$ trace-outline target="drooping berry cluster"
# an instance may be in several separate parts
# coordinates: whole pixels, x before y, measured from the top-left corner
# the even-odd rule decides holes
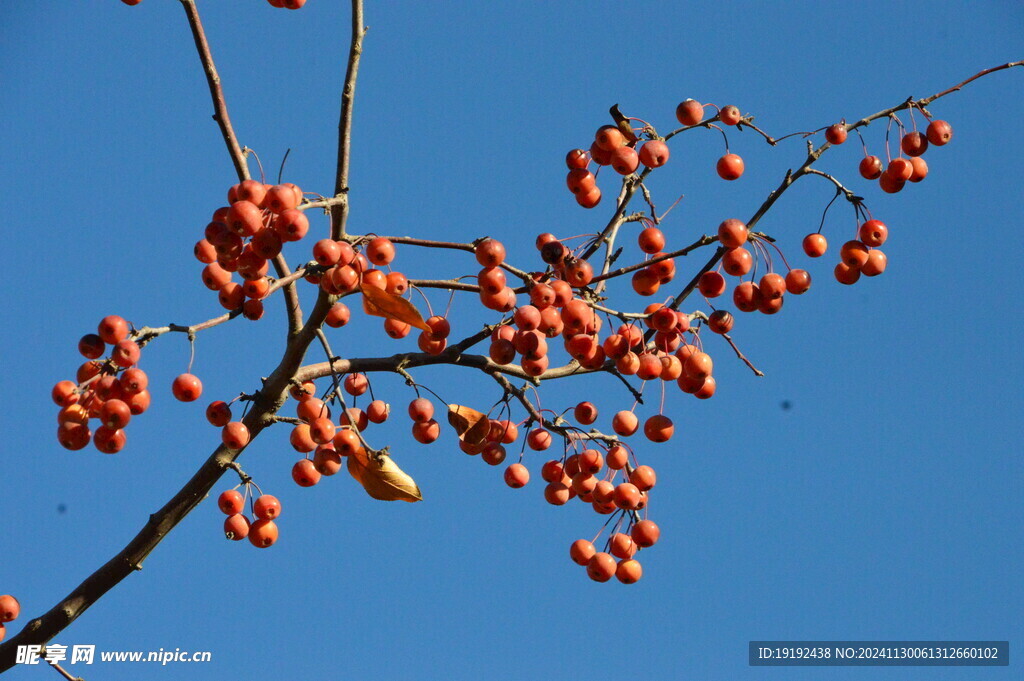
[[[134,416],[140,415],[149,408],[151,400],[147,374],[136,366],[141,358],[141,348],[132,337],[133,333],[128,323],[120,316],[112,315],[101,319],[96,334],[90,333],[82,337],[78,346],[79,352],[88,360],[78,368],[75,380],[62,380],[55,384],[51,392],[54,403],[59,406],[57,438],[61,445],[70,450],[80,450],[92,441],[99,451],[109,454],[117,453],[125,446],[126,440],[124,429]],[[91,431],[89,423],[93,420],[100,422],[95,431]]]
[[[236,488],[222,492],[218,498],[218,507],[227,516],[223,526],[225,537],[230,540],[239,541],[248,538],[251,544],[259,548],[266,548],[274,544],[278,539],[279,531],[275,521],[281,513],[281,503],[275,496],[263,494],[253,482],[245,480],[243,493]],[[252,520],[243,513],[248,501]]]
[[[231,187],[228,193],[229,206],[218,208],[194,249],[195,258],[206,265],[202,272],[202,281],[207,288],[217,293],[220,304],[227,310],[239,310],[250,320],[259,320],[264,312],[262,299],[269,293],[271,282],[267,275],[270,260],[280,254],[284,242],[301,240],[308,232],[309,222],[303,211],[297,209],[303,199],[302,191],[295,184],[287,183],[271,186],[255,180],[246,180]],[[233,272],[242,278],[242,284],[233,281]]]

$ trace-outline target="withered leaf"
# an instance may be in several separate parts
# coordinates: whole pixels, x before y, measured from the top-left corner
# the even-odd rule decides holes
[[[610,114],[615,121],[617,126],[626,138],[629,143],[633,143],[639,140],[632,130],[632,125],[630,121],[619,109],[617,103],[610,108]]]
[[[419,329],[426,331],[430,331],[416,307],[409,301],[400,296],[375,287],[363,284],[361,288],[363,295],[363,309],[366,314],[387,318],[402,322]]]
[[[468,407],[454,404],[449,405],[448,421],[456,431],[459,438],[468,444],[475,445],[483,443],[490,429],[490,421],[486,415]]]
[[[414,479],[406,473],[386,454],[382,454],[376,459],[370,457],[365,465],[360,461],[360,457],[352,456],[347,457],[349,474],[360,483],[369,496],[375,499],[387,501],[393,501],[400,500],[410,502],[422,501],[422,495]]]

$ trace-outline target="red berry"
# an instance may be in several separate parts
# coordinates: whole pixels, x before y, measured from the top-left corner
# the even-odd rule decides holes
[[[280,516],[281,508],[281,503],[275,496],[271,495],[263,494],[254,501],[253,511],[256,518],[267,520],[272,520]]]
[[[732,249],[738,248],[746,242],[748,237],[748,231],[746,226],[742,221],[733,218],[725,220],[719,225],[718,232],[718,237],[720,242],[725,248]]]
[[[597,553],[593,543],[584,539],[574,541],[570,548],[570,557],[572,561],[581,566],[586,566],[592,557]]]
[[[616,564],[612,556],[605,552],[601,552],[593,555],[587,563],[587,574],[593,580],[599,582],[607,582],[615,574]]]
[[[504,471],[504,479],[506,484],[512,488],[521,488],[527,484],[530,476],[527,468],[522,463],[513,463]]]
[[[729,105],[722,108],[719,113],[720,120],[726,125],[731,125],[729,126],[737,125],[741,119],[741,112],[735,105]]]
[[[588,160],[585,149],[573,149],[568,152],[566,156],[566,162],[567,166],[570,170],[580,168],[585,168],[588,164]]]
[[[810,288],[811,282],[811,277],[807,271],[800,269],[792,269],[787,274],[785,279],[786,289],[790,294],[799,295],[804,293]]]
[[[127,337],[129,332],[129,324],[122,318],[115,315],[111,315],[102,319],[98,326],[98,334],[104,343],[113,345]]]
[[[183,402],[191,402],[197,400],[200,396],[202,392],[202,383],[196,376],[187,373],[182,374],[175,378],[172,384],[172,392],[175,398]]]
[[[627,559],[619,562],[616,568],[615,576],[621,583],[628,584],[633,584],[640,580],[642,576],[642,567],[639,561],[632,559]]]
[[[859,163],[859,171],[862,177],[869,180],[878,179],[882,173],[884,168],[883,164],[880,158],[876,156],[867,156]]]
[[[640,161],[636,150],[628,146],[620,146],[610,153],[610,164],[616,172],[622,175],[628,175],[636,171]]]
[[[867,260],[859,271],[866,276],[876,276],[884,272],[887,264],[887,259],[884,253],[878,249],[873,249],[869,251]]]
[[[248,536],[250,529],[250,524],[248,519],[243,515],[237,513],[226,518],[223,527],[226,538],[230,540],[239,541],[244,539]]]
[[[735,180],[742,176],[744,169],[744,163],[741,157],[736,154],[729,153],[720,158],[716,166],[717,173],[723,179],[730,181]]]
[[[662,443],[668,441],[672,436],[674,432],[674,426],[672,421],[666,416],[659,414],[648,418],[644,426],[644,435],[651,441],[657,443]]]
[[[248,537],[251,543],[258,548],[266,548],[274,544],[278,538],[278,529],[275,523],[271,520],[260,519],[254,522],[250,527]]]
[[[823,256],[827,249],[827,240],[821,233],[813,233],[808,235],[803,239],[802,246],[805,254],[813,258]]]
[[[17,619],[20,613],[20,605],[17,599],[10,595],[2,595],[0,598],[0,622],[6,623]]]
[[[243,448],[250,442],[250,434],[248,428],[239,420],[234,422],[230,422],[222,429],[222,440],[225,446],[233,450],[238,450]]]
[[[633,539],[641,548],[647,548],[654,545],[658,540],[660,536],[660,530],[656,524],[650,520],[642,520],[633,526],[631,533]]]
[[[840,123],[836,123],[828,127],[825,132],[825,136],[828,142],[833,145],[841,145],[847,140],[847,129],[845,125]]]
[[[702,121],[704,114],[704,107],[698,101],[691,99],[687,99],[680,103],[676,109],[676,118],[683,126],[693,126],[698,124]]]
[[[638,419],[633,412],[624,410],[616,413],[613,418],[612,423],[613,430],[620,436],[630,436],[634,434],[638,427]]]
[[[649,168],[656,168],[662,166],[668,161],[670,154],[668,145],[662,140],[649,140],[642,145],[639,151],[639,161]]]
[[[218,496],[218,506],[221,511],[229,516],[240,513],[244,508],[244,497],[238,490],[226,490]]]
[[[880,246],[886,241],[888,232],[886,224],[879,220],[873,219],[865,222],[860,226],[858,234],[861,241],[867,246],[874,248]]]
[[[913,172],[909,180],[911,182],[916,183],[921,181],[928,175],[928,166],[924,159],[919,157],[913,157],[910,159],[913,168]]]
[[[923,134],[919,132],[912,132],[905,135],[901,141],[901,148],[908,156],[915,157],[921,156],[927,149],[929,143],[927,137]]]
[[[933,145],[938,146],[942,146],[948,143],[951,139],[953,135],[953,131],[951,125],[947,122],[943,120],[932,120],[928,126],[926,133],[928,141]]]
[[[723,294],[727,288],[727,284],[725,279],[719,272],[713,271],[703,273],[698,281],[698,288],[703,296],[710,298],[714,298]]]
[[[299,486],[306,487],[310,487],[315,485],[320,481],[321,473],[317,471],[312,461],[308,459],[300,459],[294,465],[292,471],[292,478]]]
[[[106,350],[106,345],[99,335],[95,334],[86,334],[80,340],[78,346],[79,352],[88,359],[97,359],[103,356]]]

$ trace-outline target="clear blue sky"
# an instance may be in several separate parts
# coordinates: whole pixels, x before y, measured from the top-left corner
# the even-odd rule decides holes
[[[374,502],[343,474],[304,490],[291,483],[287,431],[268,431],[241,459],[246,470],[284,503],[279,544],[266,552],[221,539],[221,514],[209,499],[180,525],[144,565],[55,640],[107,650],[210,649],[210,665],[72,665],[86,679],[270,679],[330,676],[376,679],[576,679],[626,675],[655,679],[1008,679],[1021,677],[1022,522],[1020,290],[1023,69],[992,75],[932,107],[956,129],[951,145],[928,151],[929,178],[891,197],[856,176],[859,146],[848,142],[820,164],[850,183],[891,228],[886,275],[846,289],[833,281],[830,262],[807,262],[798,249],[833,193],[819,177],[802,180],[760,224],[815,277],[815,286],[774,317],[741,315],[734,336],[767,377],[757,379],[712,338],[719,394],[705,403],[669,390],[678,435],[669,445],[641,447],[640,457],[660,472],[650,514],[663,530],[638,585],[594,584],[566,556],[571,540],[595,534],[601,522],[578,502],[559,509],[543,503],[533,454],[534,482],[519,492],[504,487],[500,472],[460,453],[450,431],[429,448],[414,444],[404,418],[374,432],[422,486],[426,500],[416,505]],[[0,592],[19,596],[26,620],[46,610],[124,545],[202,462],[219,439],[196,404],[175,403],[168,386],[189,360],[184,337],[162,337],[144,352],[154,394],[152,410],[132,424],[121,455],[63,451],[55,441],[50,386],[80,364],[75,342],[111,312],[141,324],[192,323],[218,314],[217,301],[201,286],[191,247],[233,180],[180,3],[151,0],[131,9],[114,0],[5,4],[0,11],[0,183],[5,189],[6,302],[0,310],[7,352],[0,380],[7,401],[0,495],[3,517]],[[1024,8],[1013,2],[937,3],[383,3],[371,1],[356,110],[351,229],[467,240],[486,234],[504,239],[515,262],[529,262],[535,233],[579,234],[603,226],[610,209],[580,210],[565,189],[563,154],[588,140],[613,103],[668,130],[681,98],[738,105],[774,134],[818,127],[941,90],[983,68],[1024,57]],[[296,13],[253,2],[200,2],[240,140],[274,170],[290,147],[286,177],[310,191],[331,192],[339,92],[348,40],[347,2],[313,0]],[[747,173],[733,184],[713,176],[722,141],[717,133],[689,134],[673,145],[671,163],[649,183],[660,206],[686,195],[665,226],[670,245],[685,245],[726,217],[748,217],[805,150],[797,138],[771,149],[751,133],[731,134],[732,148],[746,159]],[[1010,669],[759,669],[746,666],[750,639],[1009,639],[1017,657]],[[205,383],[204,401],[253,390],[276,360],[285,327],[276,297],[259,325],[239,320],[199,336],[195,369]],[[603,418],[631,403],[614,378],[548,385],[544,405],[565,406],[599,394]],[[497,396],[488,380],[468,373],[420,372],[420,381],[470,404],[488,406]],[[387,340],[374,320],[331,334],[340,355],[388,354],[413,345]],[[396,265],[414,275],[469,273],[471,258],[400,252]],[[834,245],[849,237],[853,211],[837,205],[825,224]],[[470,296],[455,301],[456,333],[471,331],[479,321]],[[387,375],[374,384],[400,411],[411,394]],[[292,263],[307,259],[310,241],[286,251]],[[880,149],[884,127],[865,131],[873,151]],[[11,679],[34,679],[53,672],[21,668]]]

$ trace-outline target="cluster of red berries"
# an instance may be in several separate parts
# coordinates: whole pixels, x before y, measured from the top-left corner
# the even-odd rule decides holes
[[[751,272],[755,263],[755,254],[760,252],[768,263],[768,272],[761,276],[760,281],[742,281],[733,290],[733,302],[737,309],[744,312],[758,311],[764,314],[775,314],[782,308],[785,294],[801,295],[811,288],[811,276],[804,269],[790,268],[785,276],[772,271],[771,260],[768,256],[768,242],[750,233],[745,224],[739,219],[727,219],[720,224],[717,233],[719,242],[726,250],[720,262],[720,269],[729,275],[741,278]],[[718,269],[702,274],[698,281],[698,289],[706,299],[717,298],[725,293],[728,286],[725,278]],[[726,334],[733,328],[734,318],[728,311],[716,310],[708,318],[707,325],[715,333]],[[754,253],[747,249],[748,244],[753,247]]]
[[[195,258],[206,265],[202,272],[202,280],[205,286],[218,294],[218,301],[227,310],[240,310],[247,319],[258,320],[263,316],[263,299],[269,292],[268,261],[281,253],[283,242],[302,240],[309,228],[308,217],[296,207],[303,201],[303,193],[295,184],[268,185],[255,180],[246,180],[231,187],[228,193],[229,206],[218,208],[194,249]],[[236,271],[242,279],[241,284],[232,281],[232,275]]]
[[[663,139],[655,137],[644,142],[637,148],[640,141],[630,130],[628,137],[618,126],[606,125],[598,129],[589,150],[573,149],[566,156],[566,163],[569,169],[567,180],[568,188],[575,196],[578,203],[585,208],[594,208],[601,201],[601,192],[596,183],[596,176],[587,168],[592,160],[597,166],[610,166],[621,175],[629,175],[635,172],[641,163],[649,168],[660,167],[667,162],[670,154],[668,146]]]
[[[51,393],[54,403],[59,406],[57,439],[62,446],[70,450],[80,450],[92,441],[99,451],[109,454],[118,453],[126,443],[125,428],[133,416],[140,415],[148,409],[151,400],[147,374],[136,366],[141,358],[141,347],[133,340],[129,323],[119,316],[111,315],[100,320],[97,332],[84,335],[79,342],[78,349],[87,360],[78,369],[75,381],[63,380],[55,384]],[[94,432],[90,431],[89,423],[93,418],[101,422]],[[108,358],[101,360],[107,353],[107,345],[112,346]]]
[[[859,225],[857,238],[844,243],[840,251],[840,261],[833,270],[836,280],[845,285],[851,285],[857,282],[861,275],[871,277],[876,276],[885,271],[887,264],[887,256],[878,248],[886,241],[888,234],[887,226],[880,220],[870,219]],[[809,257],[820,257],[827,251],[827,241],[821,233],[813,233],[806,236],[803,242],[803,249]]]
[[[0,595],[0,642],[6,637],[6,628],[4,624],[16,620],[20,613],[20,605],[17,599],[10,595]]]
[[[598,552],[593,542],[585,539],[578,539],[570,545],[570,559],[577,564],[586,567],[587,575],[593,580],[599,582],[608,582],[613,576],[625,584],[633,584],[640,580],[643,574],[642,565],[635,557],[640,550],[653,546],[660,538],[660,528],[653,521],[645,519],[634,522],[632,516],[625,532],[616,531],[611,534],[603,551]]]
[[[224,522],[224,532],[227,539],[237,541],[248,538],[253,545],[259,548],[267,548],[278,540],[279,530],[274,520],[279,517],[281,510],[281,503],[275,496],[259,493],[259,497],[252,493],[253,483],[246,481],[244,495],[236,488],[222,492],[218,498],[218,507],[227,517]],[[248,499],[251,507],[252,521],[243,513]]]
[[[887,193],[896,193],[902,190],[908,181],[914,183],[922,181],[928,174],[928,166],[922,157],[930,146],[944,146],[952,139],[953,131],[951,126],[946,120],[931,120],[924,134],[916,130],[904,134],[900,141],[900,156],[889,160],[887,166],[878,156],[865,154],[858,167],[859,172],[862,177],[869,180],[877,180],[882,190]],[[826,131],[826,139],[833,145],[842,144],[847,138],[847,126],[841,123],[830,126]],[[903,154],[909,157],[904,159]]]
[[[607,125],[598,128],[589,149],[571,149],[566,156],[566,164],[568,168],[567,185],[579,204],[585,208],[593,208],[599,204],[602,194],[596,182],[596,174],[589,170],[591,161],[599,167],[610,166],[621,175],[629,175],[637,171],[641,164],[650,169],[661,167],[666,164],[670,156],[670,150],[664,138],[658,135],[649,124],[633,129],[628,122],[640,119],[626,119],[617,126]],[[677,105],[676,118],[682,125],[690,127],[701,124],[704,119],[704,105],[692,99],[688,99]],[[738,179],[744,173],[744,162],[739,155],[727,151],[716,163],[716,171],[721,178],[730,181]],[[719,109],[718,120],[729,126],[734,126],[742,122],[742,115],[737,107],[731,105]],[[637,131],[648,136],[645,141],[637,136]]]
[[[303,384],[291,386],[290,394],[297,401],[296,415],[300,422],[291,430],[290,441],[293,448],[304,456],[293,464],[292,477],[298,486],[309,487],[318,484],[322,476],[332,476],[340,470],[342,463],[341,457],[360,453],[365,457],[365,451],[359,432],[365,430],[370,422],[383,423],[390,415],[390,406],[381,400],[373,400],[365,410],[353,406],[343,411],[337,424],[333,421],[329,405],[315,396],[315,386],[311,381]],[[354,373],[346,376],[343,382],[344,390],[354,397],[364,394],[369,389],[369,382],[364,374]]]

